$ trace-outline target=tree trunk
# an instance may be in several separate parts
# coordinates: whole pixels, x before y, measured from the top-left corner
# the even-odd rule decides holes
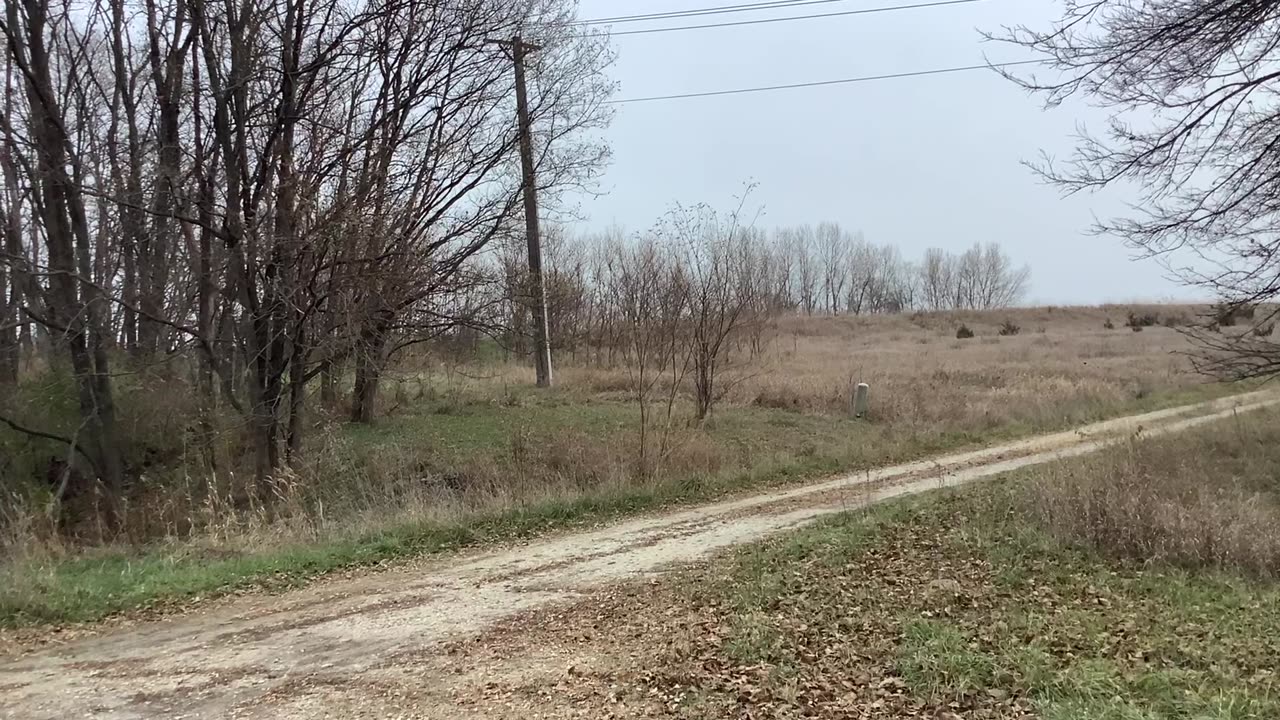
[[[11,288],[9,263],[0,263],[0,385],[14,384],[18,381],[19,359],[17,313],[18,295],[15,282]],[[10,248],[10,216],[12,211],[7,210],[0,198],[0,231],[3,235],[4,242],[0,243],[0,247]]]
[[[4,183],[4,194],[0,201],[0,248],[8,256],[6,262],[0,264],[0,383],[17,381],[20,368],[23,338],[30,342],[30,328],[25,324],[19,325],[24,297],[29,293],[31,279],[26,270],[26,250],[23,245],[21,216],[22,208],[16,168],[11,153],[13,130],[9,120],[12,116],[14,87],[12,75],[12,58],[6,64],[4,110],[0,115],[0,170]]]
[[[19,36],[20,21],[16,2],[7,4],[8,37],[13,54],[26,60],[28,67],[26,86],[31,115],[31,126],[40,179],[37,189],[50,270],[48,318],[70,355],[77,388],[85,445],[95,462],[95,469],[107,492],[109,512],[123,494],[123,464],[117,434],[110,370],[102,311],[105,301],[100,290],[90,282],[90,239],[83,197],[77,184],[67,175],[69,142],[65,132],[65,121],[57,104],[45,42],[46,5],[38,0],[26,0],[26,37]],[[114,525],[114,513],[107,521]]]
[[[380,369],[376,361],[361,354],[357,357],[352,402],[351,421],[366,424],[373,422],[380,379]]]
[[[130,241],[126,232],[121,244],[121,251],[123,263],[122,297],[124,302],[122,316],[121,343],[130,354],[136,354],[138,350],[138,322],[136,310],[138,294],[136,260],[136,245]]]
[[[253,414],[255,418],[256,440],[255,473],[262,499],[266,500],[269,480],[281,464],[280,408],[283,398],[283,383],[286,367],[284,330],[279,325],[279,310],[282,303],[275,290],[277,267],[268,267],[266,274],[265,306],[251,318],[255,342],[252,382],[254,393]]]
[[[321,385],[321,403],[327,408],[332,408],[337,405],[337,385],[335,375],[337,371],[335,366],[336,364],[334,360],[330,359],[324,362],[320,375]]]
[[[141,307],[144,313],[139,341],[144,353],[151,354],[164,350],[167,327],[158,321],[166,316],[165,299],[170,273],[170,249],[173,244],[175,199],[181,167],[180,124],[180,100],[186,52],[185,46],[175,42],[163,59],[158,44],[161,33],[154,3],[147,3],[148,53],[158,112],[157,141],[158,147],[152,203],[147,266],[143,268]],[[180,14],[173,19],[175,38],[179,35],[185,18]],[[181,13],[186,5],[179,2],[175,7]]]
[[[293,349],[289,364],[289,391],[290,395],[287,438],[287,456],[291,463],[296,459],[301,449],[306,393],[306,367],[307,363],[306,336],[304,328],[298,327]]]
[[[119,207],[120,241],[123,269],[122,293],[124,304],[122,315],[121,342],[131,354],[140,353],[139,322],[135,308],[139,307],[139,255],[145,253],[147,243],[144,231],[142,177],[143,154],[137,119],[137,103],[130,82],[131,70],[126,57],[125,28],[128,22],[126,9],[122,0],[113,0],[111,38],[114,84],[112,100],[111,126],[107,135],[107,150],[110,162],[112,186],[121,189],[124,201]],[[123,154],[118,147],[118,125],[123,118],[125,125],[127,148]],[[121,167],[121,156],[128,167]]]
[[[351,421],[361,423],[371,423],[374,418],[387,336],[386,326],[379,322],[375,322],[361,335],[361,345],[355,357],[355,376],[352,401]]]

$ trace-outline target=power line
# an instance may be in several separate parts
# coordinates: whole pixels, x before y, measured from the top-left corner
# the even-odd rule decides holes
[[[577,21],[570,24],[579,25],[616,24],[721,14],[746,12],[843,2],[850,0],[770,0],[764,2],[654,13],[586,19]]]
[[[730,95],[827,86],[955,73],[998,68],[1003,68],[1035,64],[1043,64],[1043,60],[1029,60],[1000,63],[945,68],[831,80],[715,91],[643,97],[606,101],[606,104],[625,104]]]
[[[931,8],[980,2],[983,0],[939,0],[933,2],[863,9],[837,12],[730,22],[698,25],[655,28],[609,33],[612,37],[632,35],[714,28],[753,25],[800,20],[859,15],[917,9]]]

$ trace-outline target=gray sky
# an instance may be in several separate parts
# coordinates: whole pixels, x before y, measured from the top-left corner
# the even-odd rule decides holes
[[[601,184],[607,195],[582,203],[588,227],[601,228],[616,223],[632,231],[648,227],[675,202],[705,202],[724,208],[749,179],[760,185],[752,197],[764,208],[763,225],[773,226],[830,220],[864,233],[870,242],[895,244],[910,259],[932,245],[959,251],[977,242],[996,241],[1033,271],[1030,301],[1064,304],[1194,297],[1192,292],[1164,278],[1165,271],[1152,261],[1131,262],[1132,253],[1117,240],[1087,234],[1093,215],[1110,216],[1125,210],[1122,191],[1063,199],[1019,163],[1043,151],[1067,157],[1077,124],[1100,130],[1106,115],[1078,103],[1045,113],[1038,102],[988,70],[966,73],[722,97],[621,105],[608,135],[615,157]],[[988,0],[974,4],[865,15],[615,38],[620,99],[914,71],[982,63],[984,51],[993,61],[1026,59],[1016,48],[982,43],[977,30],[1022,23],[1044,28],[1062,9],[1058,0]],[[581,0],[582,19],[737,4],[740,0]],[[905,4],[905,0],[851,0],[828,5],[614,26],[615,31],[665,25],[684,25]]]

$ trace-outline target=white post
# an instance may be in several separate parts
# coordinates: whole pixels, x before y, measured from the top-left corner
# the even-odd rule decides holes
[[[869,408],[869,385],[866,383],[859,383],[856,387],[853,404],[854,416],[857,418],[866,418]]]

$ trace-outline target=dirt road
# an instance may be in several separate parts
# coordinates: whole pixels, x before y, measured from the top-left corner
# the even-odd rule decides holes
[[[405,670],[448,639],[477,633],[498,622],[539,607],[579,600],[618,581],[629,580],[834,513],[893,497],[967,482],[1031,465],[1095,451],[1109,442],[1138,432],[1151,435],[1174,432],[1280,402],[1275,394],[1253,394],[1096,424],[1075,430],[830,480],[826,482],[620,523],[602,530],[548,538],[525,545],[420,563],[406,568],[350,579],[325,581],[287,595],[247,597],[204,612],[147,623],[24,656],[0,657],[0,717],[28,720],[63,718],[201,718],[458,717],[459,710],[447,711],[421,699],[437,678]]]

